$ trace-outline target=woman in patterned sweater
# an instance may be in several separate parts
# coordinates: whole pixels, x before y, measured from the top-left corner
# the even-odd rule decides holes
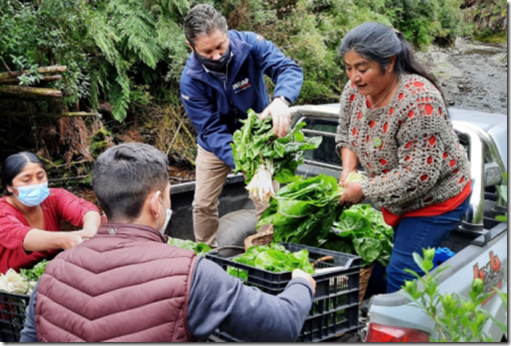
[[[410,280],[415,278],[404,271],[405,267],[421,273],[412,256],[415,251],[422,256],[422,248],[438,247],[467,211],[471,188],[469,163],[464,149],[459,143],[450,121],[442,95],[433,78],[415,59],[408,43],[399,32],[380,23],[365,23],[347,33],[339,49],[344,58],[349,80],[340,98],[341,108],[336,140],[338,152],[342,157],[343,171],[339,182],[346,187],[339,205],[348,207],[369,198],[377,208],[381,208],[386,222],[394,228],[394,246],[387,272],[387,294],[399,290],[406,279]],[[357,170],[359,161],[370,179],[362,183],[344,183],[348,173]]]

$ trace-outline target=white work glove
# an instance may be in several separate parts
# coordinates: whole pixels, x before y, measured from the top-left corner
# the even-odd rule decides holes
[[[289,108],[285,101],[280,98],[275,98],[272,102],[260,115],[259,117],[261,120],[266,118],[268,116],[272,117],[274,131],[278,137],[284,137],[287,133],[290,123],[291,117],[290,113]]]

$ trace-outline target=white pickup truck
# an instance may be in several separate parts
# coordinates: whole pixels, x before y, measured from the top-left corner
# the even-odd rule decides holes
[[[507,214],[507,199],[498,194],[496,186],[508,184],[503,178],[503,173],[507,171],[507,116],[503,115],[456,109],[449,109],[454,128],[468,153],[471,165],[471,172],[474,183],[469,210],[457,228],[453,230],[442,246],[456,253],[439,267],[449,267],[441,276],[438,288],[440,293],[449,292],[467,296],[473,279],[480,278],[484,281],[485,291],[489,291],[495,286],[507,293],[508,233],[507,224],[495,220],[496,215]],[[376,289],[381,272],[374,271],[366,297],[364,307],[367,311],[367,321],[361,324],[358,338],[368,342],[403,341],[409,342],[421,341],[425,334],[437,337],[433,322],[407,298],[402,293],[383,294]],[[298,167],[297,174],[308,176],[323,174],[339,177],[342,171],[342,163],[335,151],[335,134],[338,120],[339,104],[317,106],[298,106],[292,108],[294,121],[304,120],[308,125],[302,129],[306,135],[324,137],[320,148],[306,153],[304,164]],[[243,176],[239,175],[229,175],[220,199],[219,213],[221,217],[218,238],[219,245],[243,245],[243,239],[255,231],[255,221],[252,204],[244,187]],[[173,185],[171,191],[172,207],[175,213],[168,228],[170,236],[193,240],[191,209],[195,182]],[[483,307],[502,322],[507,318],[504,304],[495,294],[483,303]],[[485,327],[487,334],[497,341],[503,337],[503,331],[489,321]]]

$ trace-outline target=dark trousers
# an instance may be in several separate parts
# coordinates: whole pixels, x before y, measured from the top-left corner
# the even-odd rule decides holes
[[[439,247],[460,220],[465,213],[469,203],[470,195],[463,203],[454,210],[441,215],[421,217],[406,217],[402,219],[398,226],[394,227],[394,246],[391,255],[390,262],[386,270],[387,276],[387,293],[391,293],[400,290],[406,280],[415,280],[414,276],[404,271],[404,269],[410,269],[416,272],[420,275],[424,274],[416,264],[413,259],[413,253],[416,252],[422,257],[423,253],[422,249],[433,248]]]

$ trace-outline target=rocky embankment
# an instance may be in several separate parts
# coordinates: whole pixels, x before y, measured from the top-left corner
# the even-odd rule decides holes
[[[430,46],[427,52],[421,52],[417,53],[418,58],[428,66],[429,70],[433,72],[439,81],[448,106],[467,109],[507,114],[508,85],[507,74],[507,45],[490,45],[471,42],[458,38],[453,48],[445,48],[434,46]]]

